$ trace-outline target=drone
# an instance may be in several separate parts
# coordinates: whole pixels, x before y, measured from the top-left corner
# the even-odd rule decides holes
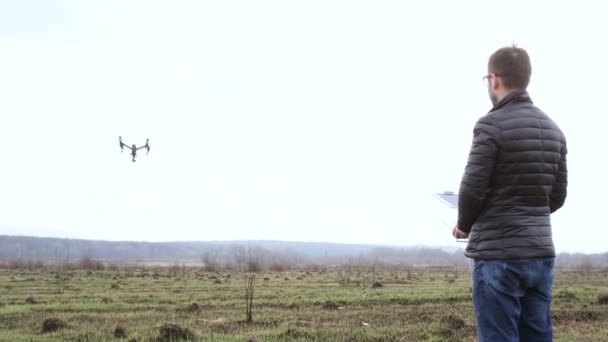
[[[135,162],[136,160],[137,151],[141,149],[145,148],[147,152],[146,155],[149,153],[150,149],[149,143],[149,139],[146,139],[146,142],[144,146],[138,147],[134,144],[130,146],[129,145],[122,142],[122,137],[119,136],[119,142],[121,150],[121,154],[123,152],[123,148],[125,147],[131,150],[132,162]]]

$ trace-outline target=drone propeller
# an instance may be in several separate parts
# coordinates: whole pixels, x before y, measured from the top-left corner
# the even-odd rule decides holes
[[[121,149],[121,153],[123,153],[123,145],[121,136],[119,136],[119,144]]]
[[[146,139],[146,143],[145,145],[147,152],[147,156],[150,150],[149,141],[149,139]]]

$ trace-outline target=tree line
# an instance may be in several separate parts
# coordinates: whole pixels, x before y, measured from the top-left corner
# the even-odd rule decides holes
[[[468,260],[460,248],[414,247],[390,247],[382,246],[326,243],[263,241],[165,242],[109,241],[0,235],[0,260],[9,261],[48,261],[59,260],[70,262],[86,259],[116,263],[139,262],[194,262],[203,264],[210,268],[229,267],[245,267],[253,261],[261,267],[278,269],[283,266],[312,265],[370,265],[374,264],[436,266],[463,266],[468,264]],[[608,252],[595,254],[570,253],[560,253],[555,260],[558,265],[569,266],[603,267],[608,266]]]

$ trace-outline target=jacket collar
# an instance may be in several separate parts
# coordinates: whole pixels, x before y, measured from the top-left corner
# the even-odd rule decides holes
[[[533,103],[527,91],[523,90],[524,91],[514,91],[508,94],[491,109],[491,112],[499,109],[505,106],[510,103],[520,102],[524,102]]]

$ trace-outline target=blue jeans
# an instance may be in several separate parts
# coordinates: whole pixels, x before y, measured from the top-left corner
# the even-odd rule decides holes
[[[518,260],[475,260],[475,265],[473,273],[473,300],[476,316],[478,341],[490,342],[511,341],[532,341],[537,342],[552,341],[552,324],[550,316],[551,292],[554,273],[554,258],[537,258]]]

